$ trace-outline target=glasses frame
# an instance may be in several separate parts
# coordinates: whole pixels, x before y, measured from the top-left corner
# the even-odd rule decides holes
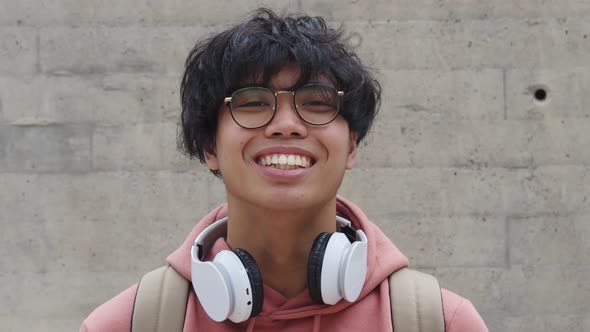
[[[285,93],[290,93],[293,97],[293,107],[298,117],[305,123],[315,126],[322,126],[327,125],[336,119],[340,112],[341,97],[344,95],[344,92],[336,89],[333,85],[318,83],[313,83],[304,85],[294,90],[286,90],[274,91],[265,87],[245,87],[237,90],[232,93],[231,96],[224,98],[224,104],[229,108],[230,114],[234,122],[239,126],[245,129],[258,129],[267,126],[274,118],[277,112],[278,100],[277,95]],[[235,119],[231,105],[231,101],[234,96],[241,91],[252,88],[256,88],[269,91],[274,97],[274,106],[272,115],[269,120],[260,126],[252,127],[248,127],[241,124]],[[296,92],[299,90],[311,86],[320,86],[332,89],[336,92],[338,99],[338,107],[332,119],[326,122],[321,124],[310,122],[304,119],[299,112],[296,102]]]

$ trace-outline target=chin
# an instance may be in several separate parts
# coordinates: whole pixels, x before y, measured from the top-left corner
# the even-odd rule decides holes
[[[335,194],[330,197],[320,197],[304,193],[283,193],[277,194],[269,195],[258,200],[260,207],[271,210],[280,211],[300,211],[300,212],[311,209],[317,210],[321,206],[326,204],[335,198]]]

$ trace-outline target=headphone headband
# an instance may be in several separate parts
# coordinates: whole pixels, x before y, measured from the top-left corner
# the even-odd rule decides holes
[[[218,238],[222,237],[226,238],[227,234],[227,223],[228,217],[224,217],[208,226],[199,234],[195,240],[192,248],[193,252],[192,254],[197,260],[202,261],[211,248],[214,243]]]
[[[194,242],[192,255],[198,260],[202,261],[213,245],[216,240],[221,237],[227,238],[227,229],[228,217],[225,217],[216,221],[204,229],[197,237]],[[345,234],[351,242],[358,241],[366,243],[368,239],[362,230],[353,230],[351,221],[339,216],[335,216],[339,227],[339,231]]]

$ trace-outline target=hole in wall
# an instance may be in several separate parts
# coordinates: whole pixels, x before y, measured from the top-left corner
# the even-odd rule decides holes
[[[543,88],[539,88],[535,90],[534,95],[535,100],[542,102],[546,100],[547,96],[547,91]]]
[[[546,103],[549,99],[549,88],[546,86],[541,84],[537,84],[535,85],[529,86],[528,90],[529,92],[532,96],[534,101],[538,103]]]

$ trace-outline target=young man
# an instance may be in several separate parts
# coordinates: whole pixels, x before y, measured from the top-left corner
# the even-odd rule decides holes
[[[388,278],[395,271],[408,265],[408,261],[381,231],[357,206],[336,195],[346,170],[353,168],[357,147],[371,126],[380,101],[380,87],[353,52],[343,44],[341,32],[328,28],[320,17],[279,17],[269,10],[259,10],[253,18],[197,45],[189,55],[182,83],[182,147],[192,157],[196,157],[224,180],[228,203],[211,212],[199,222],[181,247],[168,257],[168,263],[185,278],[191,281],[183,331],[393,331]],[[137,284],[96,309],[83,323],[81,331],[129,331]],[[450,332],[470,332],[487,331],[485,325],[470,302],[446,290],[441,290],[446,330]]]

